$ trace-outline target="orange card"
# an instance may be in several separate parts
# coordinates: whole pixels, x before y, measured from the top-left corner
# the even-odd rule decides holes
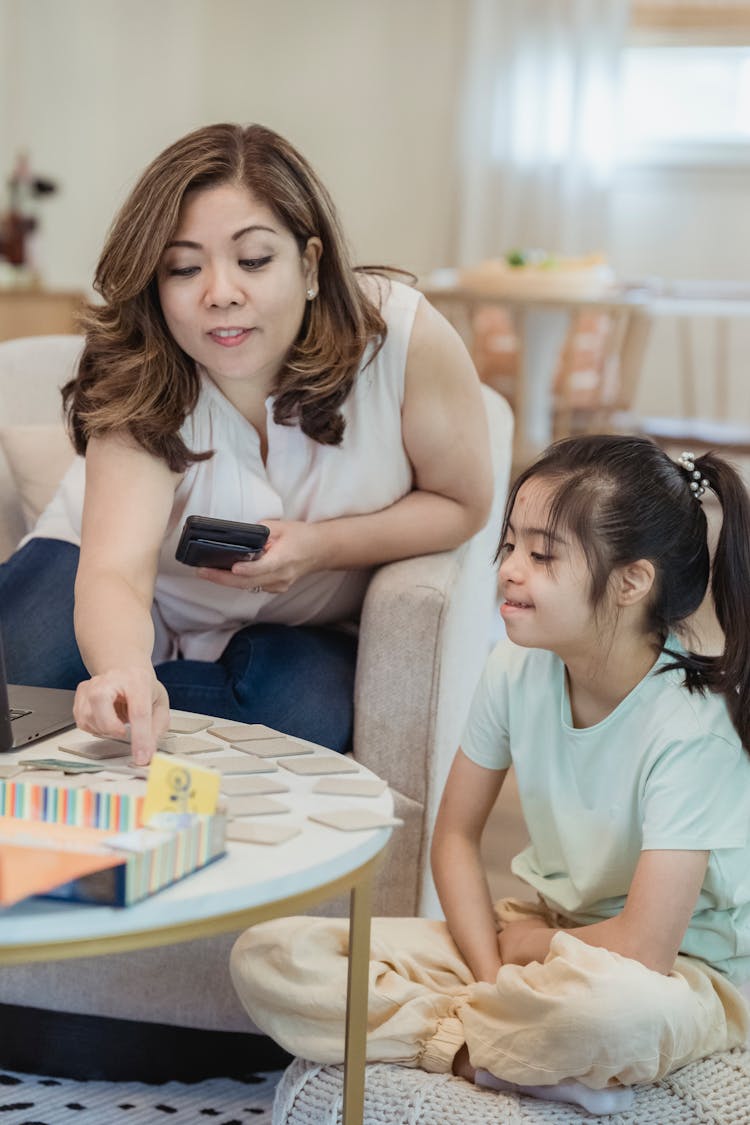
[[[24,820],[10,817],[0,817],[0,905],[8,906],[32,895],[45,893],[74,879],[121,864],[122,856],[102,849],[102,841],[114,832],[53,823]]]

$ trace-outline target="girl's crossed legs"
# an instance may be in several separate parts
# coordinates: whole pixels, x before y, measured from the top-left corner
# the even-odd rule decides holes
[[[252,624],[234,635],[217,662],[174,660],[156,665],[156,676],[167,688],[171,707],[244,722],[261,723],[342,752],[351,748],[354,683],[357,644],[355,636],[335,629]],[[88,676],[76,643],[73,622],[73,593],[79,553],[77,546],[60,540],[33,538],[0,567],[0,634],[3,638],[8,680],[13,683],[71,689]]]
[[[748,1029],[747,1011],[741,995],[722,975],[696,959],[679,957],[669,977],[652,971],[635,961],[587,944],[567,933],[556,933],[544,964],[503,965],[494,984],[474,981],[443,922],[420,919],[373,919],[369,984],[367,1061],[393,1062],[437,1072],[450,1072],[457,1052],[466,1043],[472,1066],[524,1086],[548,1086],[575,1079],[598,1091],[615,1082],[628,1085],[655,1081],[692,1060],[744,1043]],[[347,920],[301,917],[260,924],[241,935],[232,951],[231,974],[241,1001],[256,1024],[290,1052],[321,1063],[343,1062],[348,936]],[[538,912],[534,904],[505,901],[495,909]]]

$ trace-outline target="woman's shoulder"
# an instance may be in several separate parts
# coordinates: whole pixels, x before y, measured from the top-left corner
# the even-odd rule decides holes
[[[406,313],[413,316],[422,299],[422,294],[415,286],[388,274],[365,269],[357,272],[357,282],[364,296],[380,311],[387,323],[390,316]]]

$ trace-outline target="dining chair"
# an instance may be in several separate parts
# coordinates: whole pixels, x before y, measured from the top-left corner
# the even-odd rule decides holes
[[[744,378],[740,384],[742,400],[733,391],[732,370],[743,363],[750,341],[750,286],[744,283],[685,281],[672,283],[653,303],[651,311],[655,320],[671,320],[675,339],[679,378],[679,406],[675,414],[638,416],[633,420],[636,428],[662,445],[696,449],[718,448],[731,455],[750,456],[750,399]]]

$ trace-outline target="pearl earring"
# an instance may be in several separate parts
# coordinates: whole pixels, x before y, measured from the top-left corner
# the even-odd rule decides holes
[[[308,288],[306,292],[306,296],[308,300],[312,301],[317,295],[316,290],[312,288]]]

